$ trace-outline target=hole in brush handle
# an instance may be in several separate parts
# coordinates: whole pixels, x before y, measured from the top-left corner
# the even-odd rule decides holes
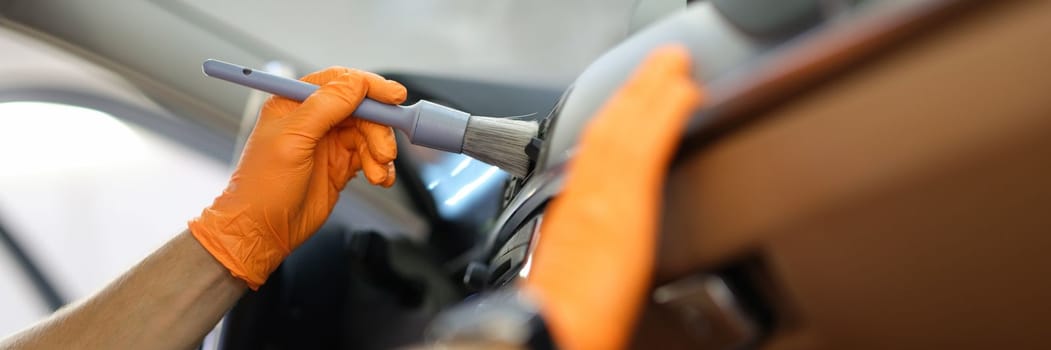
[[[225,62],[208,59],[202,65],[203,71],[208,76],[266,92],[299,101],[303,101],[319,88],[312,84],[271,74],[261,71],[256,71],[249,68]]]

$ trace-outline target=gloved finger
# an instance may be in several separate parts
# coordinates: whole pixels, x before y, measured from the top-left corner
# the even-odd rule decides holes
[[[284,116],[293,110],[300,106],[301,102],[278,96],[271,96],[263,104],[260,114],[260,120],[272,119],[276,117]],[[345,74],[350,72],[350,68],[334,66],[311,73],[301,78],[300,81],[308,82],[317,85],[322,85],[334,79],[340,75]]]
[[[356,175],[356,172],[362,169],[362,160],[358,153],[361,146],[365,142],[364,137],[357,128],[338,128],[337,138],[341,147],[343,147],[349,154],[349,158],[347,167],[350,174],[347,178],[348,180]]]
[[[339,127],[341,144],[348,149],[357,149],[357,144],[366,143],[370,152],[374,159],[381,163],[390,162],[396,158],[397,154],[397,144],[393,129],[386,126],[358,119],[344,121]]]
[[[339,66],[330,66],[330,67],[307,74],[298,80],[320,86],[325,84],[333,80],[342,75],[351,73],[354,70],[350,68]]]
[[[263,122],[281,117],[296,109],[300,104],[300,102],[279,96],[270,96],[263,104],[260,110],[259,118],[259,122]]]
[[[396,170],[395,165],[393,161],[387,163],[388,173],[386,179],[383,183],[379,184],[385,188],[389,188],[395,183],[396,177]]]
[[[352,72],[359,73],[364,77],[369,86],[367,97],[380,102],[390,104],[398,104],[403,103],[407,95],[407,89],[402,85],[392,80],[389,80],[375,73],[337,66],[333,66],[317,72],[315,72],[301,78],[302,81],[311,83],[317,85],[322,85],[332,80],[342,74],[347,74]]]
[[[321,167],[321,164],[317,164],[317,171],[313,173],[323,173],[328,174],[329,180],[338,190],[342,189],[348,176],[351,171],[348,166],[351,152],[341,146],[337,133],[328,133],[321,141],[322,146],[317,148],[316,156],[326,162],[326,168]]]
[[[359,73],[364,77],[369,86],[367,97],[380,102],[390,104],[398,104],[403,103],[407,95],[407,89],[402,85],[392,80],[389,80],[375,73],[358,70],[344,67],[334,66],[315,72],[301,78],[302,81],[311,83],[317,85],[322,85],[330,81],[343,74],[348,74],[352,72]]]
[[[347,167],[348,171],[348,174],[345,181],[348,181],[356,176],[358,171],[361,169],[362,165],[360,158],[355,150],[348,150],[349,155]]]
[[[357,172],[361,169],[362,165],[358,149],[363,142],[364,138],[359,131],[353,128],[338,128],[332,135],[336,141],[336,145],[340,150],[339,155],[346,157],[345,162],[342,162],[343,170],[339,174],[340,176],[333,180],[344,185],[351,179],[355,177]],[[342,191],[342,186],[338,188]]]
[[[382,163],[378,162],[372,157],[367,145],[363,144],[358,147],[358,157],[361,161],[361,168],[369,182],[375,185],[379,185],[385,183],[389,174],[388,163]]]
[[[355,156],[347,156],[343,162],[341,170],[331,173],[331,177],[330,180],[335,188],[336,192],[341,192],[349,182],[352,179],[356,176],[357,169],[354,169],[347,165]]]
[[[336,77],[321,85],[319,89],[304,101],[294,112],[289,114],[286,118],[294,118],[288,123],[293,129],[292,131],[314,139],[319,139],[331,129],[347,118],[357,107],[365,97],[368,87],[364,78],[360,72],[351,71]]]
[[[356,152],[359,144],[364,143],[364,137],[358,129],[353,127],[344,127],[340,126],[337,130],[337,139],[342,147],[351,151]]]
[[[387,80],[379,75],[370,72],[360,71],[368,83],[368,88],[367,97],[381,103],[392,104],[399,104],[405,101],[407,94],[407,90],[401,84],[391,80]],[[344,121],[340,126],[343,127],[352,127],[357,125],[355,117]]]
[[[404,102],[407,96],[407,91],[405,87],[399,83],[385,78],[377,74],[368,72],[361,71],[369,85],[368,98],[387,104],[399,104]]]
[[[394,132],[391,127],[363,120],[359,120],[357,124],[358,128],[364,136],[366,142],[368,143],[370,152],[374,159],[381,163],[388,163],[394,160],[397,156],[397,145]]]

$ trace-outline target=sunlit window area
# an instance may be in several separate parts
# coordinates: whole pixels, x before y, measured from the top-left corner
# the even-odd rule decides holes
[[[145,141],[130,127],[114,117],[96,110],[68,105],[39,102],[12,102],[0,104],[0,153],[8,167],[0,176],[4,179],[32,177],[36,175],[59,174],[69,171],[100,169],[104,166],[125,163],[132,164],[144,158]]]
[[[228,165],[190,149],[170,139],[97,110],[69,105],[39,102],[9,102],[0,104],[0,222],[66,301],[74,300],[90,294],[131,266],[165,241],[185,228],[185,222],[199,213],[225,185],[229,170]],[[27,288],[8,251],[0,255],[0,269],[4,270],[4,294],[0,295],[0,309],[19,311],[0,313],[0,334],[9,333],[48,313],[31,288]],[[23,287],[6,287],[17,284]]]

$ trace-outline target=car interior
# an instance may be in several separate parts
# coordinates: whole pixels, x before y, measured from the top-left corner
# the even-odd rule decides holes
[[[1051,319],[1048,247],[1051,164],[1051,69],[1051,3],[1035,1],[913,0],[503,1],[318,1],[316,7],[345,10],[344,17],[299,3],[211,2],[196,0],[113,1],[114,6],[65,0],[0,0],[0,45],[24,56],[0,83],[0,101],[53,101],[99,109],[222,163],[233,163],[265,94],[206,78],[199,70],[204,58],[218,58],[292,77],[331,65],[359,66],[404,84],[410,93],[406,104],[425,99],[478,115],[526,118],[540,123],[532,172],[520,178],[465,156],[417,147],[400,138],[396,186],[385,190],[352,180],[328,223],[282,265],[258,291],[247,293],[201,345],[203,349],[397,348],[425,342],[432,318],[462,301],[509,287],[527,276],[547,203],[558,195],[580,131],[648,51],[665,43],[684,43],[694,58],[693,76],[705,89],[709,100],[691,118],[666,180],[656,278],[632,339],[633,348],[729,349],[1042,348]],[[53,307],[66,303],[33,261],[44,258],[23,253],[19,264]],[[17,234],[5,233],[6,245],[20,251]],[[433,26],[454,26],[444,34],[427,33]]]

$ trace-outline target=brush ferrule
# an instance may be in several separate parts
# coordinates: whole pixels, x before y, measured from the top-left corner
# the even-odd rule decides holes
[[[413,144],[455,153],[462,153],[464,138],[470,114],[465,112],[426,101],[419,101],[418,106],[418,115],[415,126],[411,135],[411,140]]]

